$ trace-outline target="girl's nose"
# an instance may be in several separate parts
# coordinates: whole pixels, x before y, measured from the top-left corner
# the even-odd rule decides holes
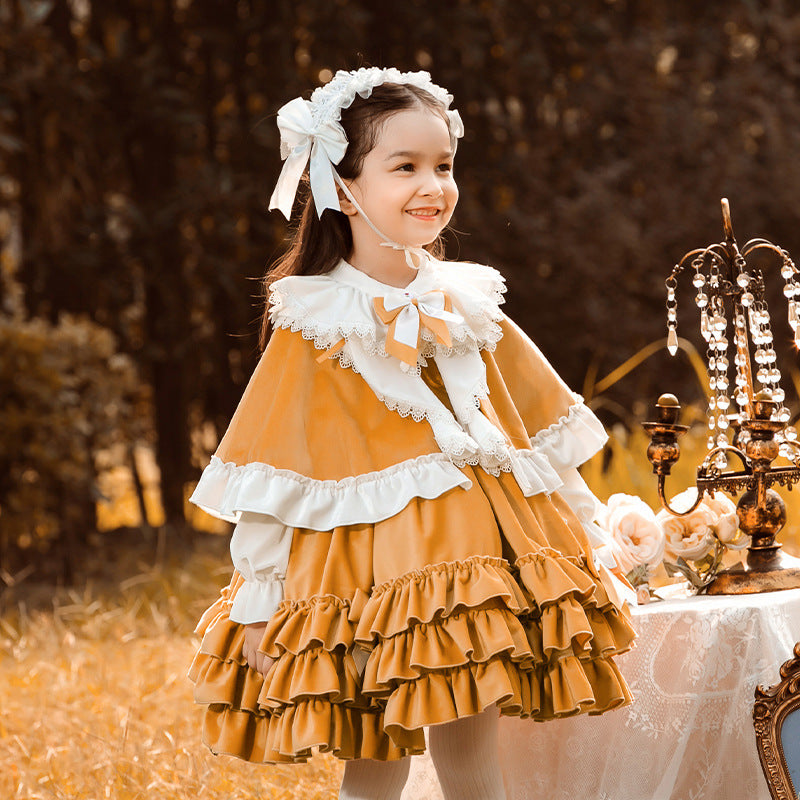
[[[432,173],[433,174],[428,175],[420,188],[420,194],[432,197],[438,197],[444,194],[441,184],[436,175]]]

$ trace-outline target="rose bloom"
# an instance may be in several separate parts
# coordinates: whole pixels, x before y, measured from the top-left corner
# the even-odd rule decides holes
[[[628,573],[639,565],[656,566],[663,558],[665,538],[663,532],[657,523],[655,514],[640,497],[619,493],[611,496],[598,519],[601,525],[610,531],[615,546],[614,551],[618,563],[623,573]]]
[[[738,521],[735,504],[729,497],[721,492],[717,492],[712,495],[705,495],[702,502],[716,514],[717,518],[715,526],[716,534],[720,541],[730,547],[736,538],[738,531]],[[749,543],[748,539],[744,536],[745,542]]]
[[[656,520],[664,532],[666,540],[665,545],[666,552],[675,558],[681,557],[687,560],[699,561],[708,554],[714,545],[715,537],[714,530],[719,517],[708,505],[702,503],[686,516],[674,516],[664,509],[656,515]],[[693,486],[670,500],[670,505],[678,511],[689,508],[695,501],[698,491]]]

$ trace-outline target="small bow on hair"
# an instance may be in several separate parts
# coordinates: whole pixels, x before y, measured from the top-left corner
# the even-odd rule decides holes
[[[415,297],[410,292],[403,292],[404,296],[391,298],[379,297],[374,299],[373,304],[377,315],[388,328],[385,347],[388,354],[396,357],[401,361],[404,371],[416,367],[419,355],[422,328],[426,328],[434,334],[435,341],[447,347],[452,347],[452,342],[447,322],[458,324],[465,322],[459,314],[453,312],[450,299],[442,290],[435,290]]]
[[[311,112],[311,103],[301,98],[296,98],[279,109],[277,122],[281,135],[281,148],[285,161],[275,189],[270,199],[269,210],[277,208],[289,219],[300,179],[310,159],[310,185],[318,216],[327,208],[340,210],[333,165],[339,163],[344,156],[348,142],[339,122],[329,121],[318,125],[314,122]]]

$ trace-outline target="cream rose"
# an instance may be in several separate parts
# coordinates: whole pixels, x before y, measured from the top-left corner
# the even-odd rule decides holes
[[[718,539],[724,544],[729,547],[737,548],[736,540],[738,532],[738,521],[735,503],[726,495],[718,491],[712,495],[705,495],[702,502],[716,514],[717,519],[714,527]],[[745,544],[739,546],[746,546],[749,542],[748,537],[743,537]]]
[[[658,512],[655,519],[664,532],[666,553],[676,558],[681,557],[687,560],[699,561],[713,549],[715,540],[715,528],[718,518],[717,514],[703,502],[690,513],[683,516],[675,516],[664,509]],[[691,507],[697,496],[697,491],[693,486],[670,500],[670,506],[679,512]]]
[[[646,565],[653,567],[663,559],[665,539],[664,534],[658,524],[654,513],[647,504],[638,497],[621,493],[612,495],[598,517],[600,524],[610,532],[614,543],[614,554],[623,573],[629,573],[638,566]]]

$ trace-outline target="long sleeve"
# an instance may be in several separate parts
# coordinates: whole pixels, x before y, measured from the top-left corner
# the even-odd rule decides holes
[[[579,473],[576,467],[558,473],[564,484],[558,489],[559,493],[579,519],[587,535],[593,551],[596,566],[601,565],[609,570],[609,576],[620,598],[632,606],[637,606],[636,593],[628,583],[621,580],[612,572],[619,567],[614,554],[615,546],[611,533],[596,522],[599,509],[601,505]]]
[[[595,522],[600,504],[579,473],[577,468],[572,468],[558,473],[564,484],[557,490],[581,522],[596,556],[603,564],[611,569],[617,565],[613,553],[613,541],[609,531],[605,530]]]
[[[272,517],[243,511],[231,537],[230,550],[234,566],[242,576],[245,582],[236,594],[230,613],[231,620],[243,624],[267,621],[273,615],[283,598],[283,584],[291,546],[292,530]]]

